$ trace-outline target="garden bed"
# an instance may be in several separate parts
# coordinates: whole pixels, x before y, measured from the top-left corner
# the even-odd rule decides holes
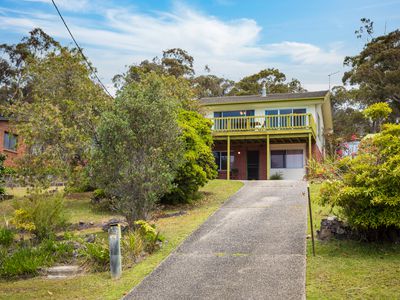
[[[193,204],[167,208],[164,214],[168,214],[185,210],[186,214],[166,218],[156,219],[155,224],[164,236],[166,241],[160,249],[152,254],[145,257],[142,261],[123,271],[123,275],[120,280],[112,281],[108,272],[88,273],[75,278],[59,280],[48,280],[41,277],[19,280],[0,281],[0,299],[26,299],[27,295],[33,299],[48,299],[52,298],[63,299],[77,298],[82,299],[119,299],[144,278],[148,274],[193,231],[201,224],[230,196],[242,186],[242,182],[214,180],[210,182],[201,190],[203,197]],[[86,196],[79,199],[67,199],[67,209],[71,212],[72,222],[83,220],[91,221],[98,224],[113,217],[120,217],[116,215],[94,212],[90,207],[90,199]],[[89,228],[94,233],[102,232],[100,227]],[[0,205],[9,205],[6,203],[1,203]]]

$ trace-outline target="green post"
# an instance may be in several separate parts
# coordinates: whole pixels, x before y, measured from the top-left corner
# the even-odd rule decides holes
[[[266,170],[267,180],[268,180],[270,176],[269,172],[270,174],[270,139],[269,135],[267,135],[266,144]]]
[[[309,153],[308,157],[308,161],[310,161],[312,157],[312,136],[310,132],[309,134],[309,141],[308,145],[309,143],[308,155]]]
[[[227,136],[227,180],[230,180],[230,136]]]

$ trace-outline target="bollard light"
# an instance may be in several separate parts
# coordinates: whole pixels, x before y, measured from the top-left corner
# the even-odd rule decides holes
[[[119,224],[114,224],[110,226],[109,231],[109,241],[110,263],[110,267],[111,277],[112,279],[116,279],[120,278],[122,273],[121,252],[120,244],[121,234],[121,228]]]

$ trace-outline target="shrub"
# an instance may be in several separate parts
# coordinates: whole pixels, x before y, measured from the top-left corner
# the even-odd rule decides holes
[[[67,217],[66,219],[63,197],[57,194],[55,195],[33,194],[28,198],[15,202],[15,208],[14,215],[10,222],[17,228],[28,231],[36,235],[39,240],[42,240],[53,236],[56,230],[61,228],[66,225]]]
[[[127,233],[123,236],[122,243],[122,252],[124,256],[124,261],[133,262],[141,255],[145,248],[145,243],[139,231],[138,230],[134,230]]]
[[[276,172],[278,173],[275,173],[270,176],[270,180],[283,180],[283,174],[280,172]]]
[[[0,245],[4,246],[7,248],[13,243],[14,239],[14,233],[11,229],[0,227]]]
[[[86,243],[82,250],[80,252],[83,258],[83,263],[94,271],[104,271],[108,269],[110,261],[109,250],[108,243],[104,240],[100,240],[93,243]]]
[[[157,231],[155,225],[151,225],[145,221],[141,220],[135,222],[135,224],[138,228],[137,229],[143,239],[145,243],[145,248],[147,252],[151,253],[155,251],[158,247],[158,242],[162,242],[166,239],[158,232]]]
[[[182,130],[181,138],[185,149],[183,162],[180,166],[173,182],[174,186],[171,191],[162,198],[160,202],[169,203],[183,203],[194,199],[195,195],[198,191],[199,187],[204,186],[208,180],[216,178],[217,174],[217,168],[211,147],[213,143],[211,132],[211,121],[207,119],[197,112],[182,110],[178,117],[178,122],[179,126]]]
[[[332,206],[338,206],[346,219],[353,228],[364,230],[373,230],[389,228],[400,228],[400,125],[388,124],[383,127],[382,132],[362,141],[360,145],[358,155],[352,159],[340,160],[334,165],[336,176],[333,178],[324,182],[321,188],[321,195],[322,203]]]

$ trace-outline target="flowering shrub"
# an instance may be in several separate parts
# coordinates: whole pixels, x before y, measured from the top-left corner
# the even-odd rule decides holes
[[[328,163],[316,164],[312,169],[311,175],[318,178],[327,179],[321,186],[321,200],[323,204],[340,207],[343,214],[353,228],[362,229],[400,228],[400,125],[386,124],[381,132],[363,140],[360,145],[358,155],[354,158],[345,158]]]

